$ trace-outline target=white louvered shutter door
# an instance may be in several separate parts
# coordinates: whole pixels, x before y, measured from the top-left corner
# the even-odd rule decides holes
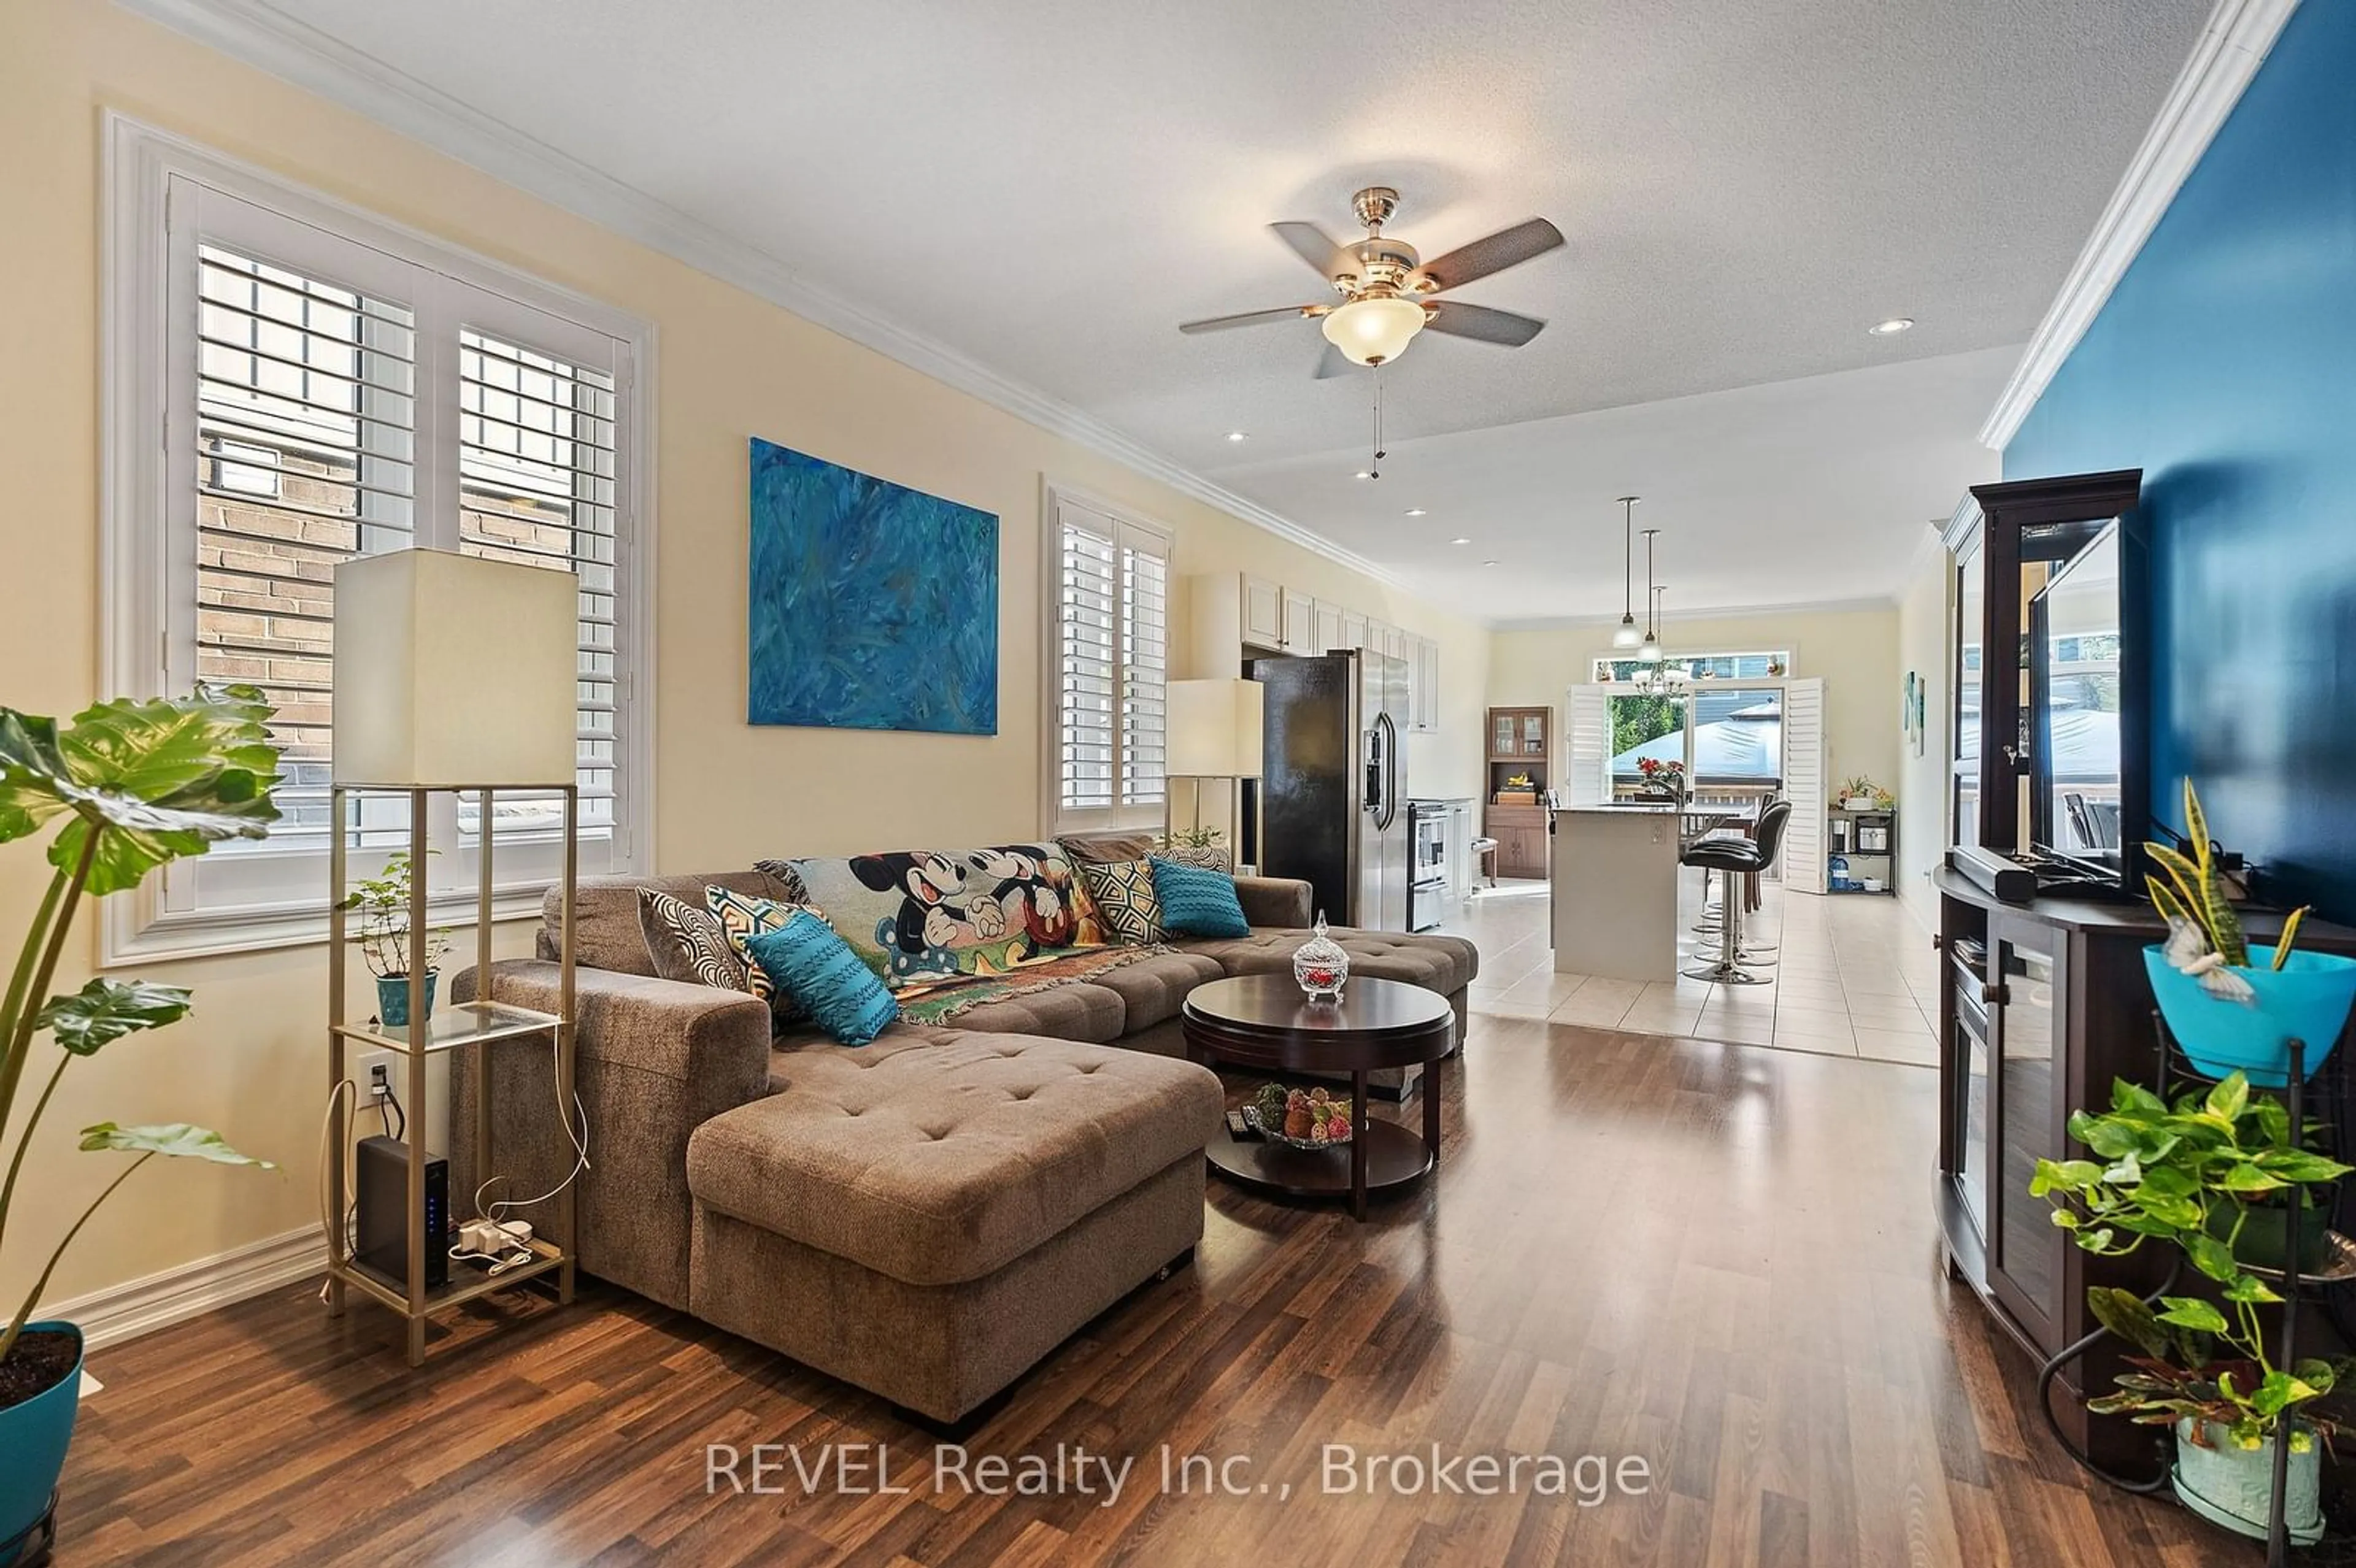
[[[1572,805],[1597,805],[1608,804],[1611,795],[1609,777],[1611,729],[1609,706],[1611,688],[1599,683],[1570,688],[1567,699],[1568,765],[1565,784],[1567,803]]]
[[[1824,682],[1821,677],[1789,681],[1783,694],[1784,790],[1792,806],[1782,851],[1783,879],[1791,889],[1821,893],[1827,888],[1825,822],[1826,807],[1824,726]]]

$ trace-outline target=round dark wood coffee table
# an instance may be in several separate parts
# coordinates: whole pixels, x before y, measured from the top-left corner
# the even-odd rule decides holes
[[[1367,1195],[1412,1186],[1436,1168],[1440,1135],[1440,1092],[1434,1065],[1454,1048],[1454,1013],[1445,997],[1417,986],[1366,977],[1350,980],[1339,1003],[1310,1003],[1289,974],[1227,978],[1194,988],[1183,1008],[1182,1029],[1191,1057],[1207,1065],[1223,1062],[1275,1073],[1347,1072],[1352,1080],[1351,1115],[1355,1133],[1347,1148],[1299,1149],[1270,1140],[1215,1136],[1207,1151],[1211,1169],[1225,1179],[1259,1192],[1292,1198],[1348,1197],[1354,1216],[1365,1219]],[[1368,1115],[1366,1088],[1368,1071],[1422,1063],[1423,1133]]]

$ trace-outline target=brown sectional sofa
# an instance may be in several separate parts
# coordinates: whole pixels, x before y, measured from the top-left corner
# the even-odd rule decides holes
[[[586,1271],[751,1339],[942,1423],[962,1418],[1124,1295],[1190,1253],[1203,1231],[1204,1145],[1220,1133],[1225,1096],[1215,1075],[1184,1060],[1178,1012],[1193,987],[1226,975],[1287,970],[1309,917],[1307,883],[1240,877],[1237,887],[1254,933],[1231,940],[1173,939],[1174,948],[1094,976],[971,1008],[943,1026],[894,1025],[871,1045],[848,1049],[810,1029],[772,1034],[768,1007],[749,995],[657,978],[638,923],[637,889],[651,885],[695,901],[707,882],[773,898],[787,891],[760,870],[584,881],[576,911],[578,1088],[590,1126],[590,1167],[578,1182],[581,1264]],[[551,1061],[544,1041],[515,1040],[487,1050],[498,1127],[492,1163],[515,1194],[546,1190],[569,1169],[573,1155],[549,1111]],[[1460,939],[1336,931],[1360,974],[1411,980],[1449,996],[1462,1022],[1478,954]],[[537,958],[494,965],[493,994],[526,1006],[555,1004],[553,895]],[[466,1052],[453,1072],[453,1126],[470,1125],[476,1084]],[[465,1211],[481,1178],[454,1148],[452,1175]],[[453,1000],[469,1000],[479,986],[471,969],[453,981]]]

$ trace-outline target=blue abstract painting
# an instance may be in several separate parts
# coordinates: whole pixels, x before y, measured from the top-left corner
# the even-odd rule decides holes
[[[750,640],[748,719],[755,724],[995,734],[998,727],[998,519],[993,514],[925,494],[755,438],[750,442]]]

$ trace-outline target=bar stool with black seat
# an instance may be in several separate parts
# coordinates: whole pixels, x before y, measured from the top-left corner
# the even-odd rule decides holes
[[[1772,788],[1759,798],[1751,814],[1746,818],[1729,824],[1719,823],[1686,842],[1685,848],[1710,839],[1744,839],[1755,841],[1764,815],[1782,796]],[[1690,930],[1707,942],[1715,940],[1723,928],[1723,912],[1720,901],[1712,901],[1710,873],[1705,869],[1701,915]],[[1756,900],[1750,901],[1749,907],[1757,908]]]
[[[1742,969],[1741,924],[1745,901],[1738,879],[1758,875],[1773,864],[1792,807],[1787,801],[1779,801],[1761,816],[1756,838],[1703,838],[1680,855],[1681,865],[1723,873],[1723,926],[1717,960],[1680,971],[1687,977],[1729,985],[1765,984],[1768,978]]]

